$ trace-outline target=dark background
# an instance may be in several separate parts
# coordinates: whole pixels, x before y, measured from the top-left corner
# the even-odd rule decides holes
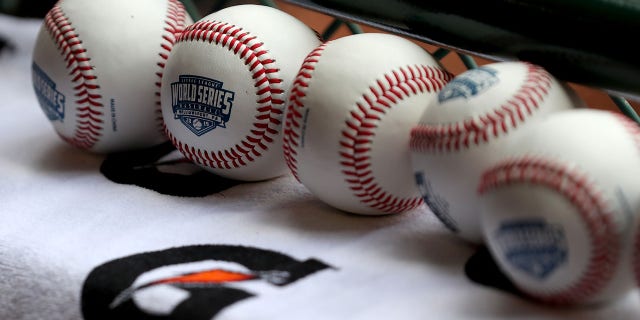
[[[47,12],[58,0],[40,0],[34,1],[4,0],[0,0],[0,13],[10,14],[23,17],[43,17]]]

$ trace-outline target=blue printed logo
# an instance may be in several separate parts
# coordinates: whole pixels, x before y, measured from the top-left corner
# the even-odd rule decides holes
[[[496,75],[499,71],[488,67],[481,67],[479,68],[469,70],[455,77],[439,92],[438,97],[439,103],[456,98],[468,98],[477,95],[491,87],[499,81],[499,79]]]
[[[516,268],[537,279],[542,280],[546,278],[560,266],[567,262],[568,251],[566,238],[564,231],[561,226],[549,224],[542,220],[537,219],[506,222],[505,221],[495,233],[497,244],[502,251],[509,264]]]
[[[425,203],[441,222],[450,230],[456,233],[460,231],[455,220],[449,214],[449,205],[448,201],[434,191],[430,181],[426,179],[423,172],[415,172],[415,180]]]
[[[33,62],[32,67],[32,82],[38,100],[41,107],[50,121],[63,120],[65,115],[65,96],[56,89],[56,83],[37,65]]]
[[[223,82],[216,80],[197,76],[187,75],[182,75],[177,82],[171,83],[172,103],[172,107],[175,119],[179,119],[184,125],[196,135],[200,136],[218,127],[225,128],[226,124],[229,120],[235,93],[231,91],[223,89]]]

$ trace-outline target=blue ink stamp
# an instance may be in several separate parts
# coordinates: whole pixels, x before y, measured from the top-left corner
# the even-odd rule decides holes
[[[65,97],[56,87],[56,83],[36,64],[32,62],[32,82],[38,100],[41,107],[50,121],[63,121],[65,114]]]
[[[431,183],[425,176],[423,172],[416,172],[414,176],[416,183],[425,203],[440,221],[451,231],[457,233],[460,231],[455,220],[449,215],[449,202],[441,196],[436,193]]]
[[[179,119],[185,126],[197,136],[201,136],[217,127],[226,128],[226,124],[230,119],[235,93],[231,91],[223,89],[223,82],[208,78],[190,75],[180,75],[178,82],[171,83],[172,107],[175,119]]]
[[[528,220],[519,220],[502,223],[496,232],[495,237],[497,245],[501,249],[506,260],[509,264],[536,279],[541,280],[545,279],[559,267],[567,263],[568,249],[565,233],[561,226],[549,224],[543,220],[539,219],[532,219]]]
[[[438,94],[438,99],[440,103],[457,98],[463,98],[467,99],[481,93],[499,82],[499,78],[496,76],[498,71],[489,67],[481,67],[469,70],[456,77],[445,86]]]

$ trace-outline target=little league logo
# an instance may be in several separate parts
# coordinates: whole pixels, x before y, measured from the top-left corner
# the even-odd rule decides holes
[[[37,65],[33,62],[32,67],[32,79],[34,89],[37,97],[43,110],[50,121],[63,120],[65,115],[65,96],[56,89],[56,83]]]
[[[457,98],[468,98],[479,94],[491,87],[499,81],[498,77],[495,75],[499,72],[491,68],[487,67],[480,67],[480,68],[469,70],[456,77],[451,81],[439,92],[438,97],[439,102],[441,103],[445,101]]]
[[[505,258],[511,265],[537,279],[542,280],[546,278],[560,266],[567,262],[568,251],[565,233],[561,226],[549,224],[542,220],[520,220],[503,223],[497,231],[495,235],[498,245],[501,249]]]
[[[184,125],[196,135],[200,136],[218,127],[225,128],[230,116],[235,93],[231,91],[223,89],[223,82],[216,80],[198,76],[188,75],[182,75],[177,82],[171,83],[172,107],[175,119],[179,119]]]

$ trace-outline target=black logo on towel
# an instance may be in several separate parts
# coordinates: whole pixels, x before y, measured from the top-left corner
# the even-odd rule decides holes
[[[241,183],[242,182],[218,176],[193,163],[184,157],[169,141],[162,144],[148,148],[130,151],[109,154],[102,163],[100,170],[105,177],[116,183],[134,185],[153,190],[162,194],[185,197],[203,197],[221,192]]]
[[[217,245],[202,245],[173,248],[165,250],[134,255],[108,262],[96,268],[87,276],[82,291],[82,312],[85,320],[143,319],[210,320],[224,308],[244,299],[260,295],[260,288],[266,283],[271,286],[284,287],[314,273],[332,267],[314,258],[301,261],[281,253],[252,247]]]

